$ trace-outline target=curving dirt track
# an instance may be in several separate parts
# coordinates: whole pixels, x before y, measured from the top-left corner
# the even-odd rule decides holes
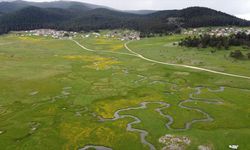
[[[241,75],[233,74],[222,72],[212,70],[198,67],[187,65],[176,64],[163,62],[151,59],[145,57],[140,54],[137,53],[128,47],[127,44],[128,44],[132,41],[130,41],[126,43],[125,42],[124,46],[128,51],[140,58],[147,61],[159,64],[173,66],[186,68],[202,71],[209,72],[211,73],[223,75],[233,77],[241,78],[246,79],[250,79],[250,77]]]
[[[85,147],[78,149],[81,150],[87,150],[91,149],[102,150],[112,150],[112,149],[104,146],[100,146],[90,145],[86,145]]]
[[[176,64],[163,62],[151,59],[145,57],[140,54],[137,53],[128,47],[127,44],[128,44],[132,41],[130,41],[124,44],[124,46],[130,53],[117,52],[107,51],[101,50],[103,51],[99,51],[91,49],[90,49],[82,45],[78,42],[75,40],[72,39],[70,40],[77,44],[81,48],[90,52],[101,53],[109,53],[123,55],[134,56],[142,59],[147,61],[159,64],[171,66],[187,68],[196,70],[208,72],[212,73],[226,76],[235,77],[239,78],[248,79],[250,80],[250,77],[241,75],[233,74],[222,72],[212,70],[198,67],[187,65]]]
[[[109,51],[101,50],[102,51],[94,50],[90,49],[82,45],[78,42],[75,40],[71,39],[71,41],[72,41],[78,45],[80,47],[85,50],[90,51],[88,52],[102,53],[109,53],[122,55],[135,56],[136,56],[136,55],[128,53],[118,52]]]

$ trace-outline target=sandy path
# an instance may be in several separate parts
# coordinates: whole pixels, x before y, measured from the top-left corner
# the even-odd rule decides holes
[[[103,150],[113,150],[110,148],[102,146],[88,145],[84,147],[79,149],[80,150],[86,150],[90,149]]]
[[[0,46],[5,45],[9,45],[17,42],[8,42],[6,43],[0,43]]]
[[[222,72],[212,70],[198,67],[187,65],[176,64],[163,62],[147,58],[143,56],[142,55],[135,52],[127,46],[131,41],[128,42],[124,44],[124,46],[130,53],[115,52],[109,51],[105,51],[103,50],[101,51],[90,49],[82,45],[78,42],[77,41],[72,39],[73,42],[77,44],[77,45],[83,49],[91,52],[106,53],[118,54],[122,55],[135,56],[147,61],[159,64],[171,66],[187,68],[196,70],[208,72],[212,73],[226,76],[235,77],[239,78],[248,79],[250,80],[250,77],[241,75],[234,74]]]
[[[85,50],[90,52],[101,53],[109,53],[122,55],[135,56],[136,56],[136,55],[128,53],[119,52],[115,52],[102,50],[93,50],[86,47],[82,45],[78,42],[76,40],[70,39],[80,47]]]
[[[208,72],[212,73],[217,74],[233,77],[241,78],[246,79],[250,79],[250,77],[241,75],[226,73],[212,70],[198,67],[186,65],[176,64],[163,62],[151,59],[145,57],[140,54],[137,53],[128,47],[127,44],[128,44],[132,41],[130,41],[126,43],[125,42],[124,46],[128,51],[140,58],[147,61],[159,64],[172,66],[181,67],[197,70]]]

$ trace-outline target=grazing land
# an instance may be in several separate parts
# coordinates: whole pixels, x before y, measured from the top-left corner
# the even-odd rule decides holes
[[[250,149],[249,139],[250,135],[250,60],[236,60],[230,57],[230,52],[238,49],[247,54],[250,50],[239,47],[232,47],[228,50],[221,50],[211,53],[212,48],[199,49],[181,47],[174,44],[188,35],[175,35],[130,41],[104,36],[109,31],[103,31],[97,36],[88,36],[81,34],[76,34],[72,39],[66,38],[57,39],[50,37],[28,35],[20,36],[14,33],[0,36],[0,149],[23,149],[27,150],[42,149],[74,149],[135,150],[146,149],[155,150],[177,148],[190,150],[197,149],[211,149],[228,150],[230,145],[238,144],[240,149]],[[195,69],[195,67],[210,70],[215,72],[205,71],[201,69]],[[222,74],[216,72],[227,73]]]

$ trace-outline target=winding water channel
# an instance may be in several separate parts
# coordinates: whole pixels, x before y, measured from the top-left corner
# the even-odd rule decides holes
[[[223,102],[219,99],[214,99],[198,98],[194,97],[200,95],[202,90],[205,87],[196,87],[194,92],[190,93],[189,95],[189,99],[182,101],[178,104],[179,107],[184,109],[193,110],[197,112],[202,113],[205,117],[201,119],[193,119],[192,121],[185,123],[185,127],[183,128],[175,129],[177,128],[172,128],[171,126],[174,122],[174,120],[172,116],[163,113],[162,110],[166,109],[171,106],[170,105],[170,104],[161,101],[157,102],[144,102],[140,103],[140,106],[136,107],[130,107],[117,110],[114,114],[114,117],[111,119],[107,119],[99,117],[101,122],[110,121],[114,121],[120,119],[129,118],[133,118],[131,119],[135,120],[127,124],[127,131],[139,133],[140,134],[141,142],[142,144],[147,146],[150,150],[156,150],[155,146],[148,141],[147,142],[146,138],[149,133],[145,130],[133,128],[133,124],[138,124],[142,122],[141,119],[135,116],[131,115],[122,115],[119,113],[132,110],[147,109],[147,105],[152,104],[158,104],[162,106],[154,110],[159,113],[162,116],[168,119],[170,121],[166,124],[166,128],[170,130],[178,131],[182,131],[189,130],[194,123],[201,122],[211,122],[214,120],[209,114],[198,108],[194,107],[187,106],[183,105],[186,103],[193,102],[201,102],[209,104],[222,104]],[[79,150],[86,150],[89,148],[94,148],[97,150],[111,150],[111,148],[109,148],[101,146],[101,147],[93,145],[90,145]],[[225,88],[221,87],[217,90],[213,90],[208,88],[208,91],[216,93],[221,92],[223,92]]]
[[[191,110],[198,112],[204,115],[205,117],[201,119],[193,119],[192,121],[185,123],[185,127],[183,128],[175,129],[177,128],[172,128],[171,126],[174,122],[174,120],[172,116],[162,113],[164,112],[161,111],[171,106],[168,103],[159,101],[160,102],[144,102],[140,103],[140,106],[136,107],[130,107],[122,109],[117,110],[114,114],[114,118],[110,119],[107,119],[99,117],[100,121],[104,122],[107,121],[114,121],[120,119],[129,118],[133,118],[131,119],[135,120],[127,124],[127,131],[140,133],[141,143],[144,145],[148,146],[150,150],[156,150],[155,146],[148,141],[147,142],[146,138],[149,133],[145,130],[137,129],[132,127],[132,125],[141,123],[141,119],[137,117],[132,115],[120,115],[121,112],[132,110],[147,109],[147,105],[150,104],[159,104],[162,106],[154,110],[159,113],[162,116],[168,119],[170,121],[166,124],[166,128],[170,130],[179,131],[184,131],[189,130],[194,123],[201,122],[211,122],[214,120],[209,114],[198,108],[194,107],[187,106],[183,105],[186,103],[193,102],[201,102],[209,104],[222,104],[223,102],[219,99],[196,98],[195,95],[197,96],[201,94],[201,90],[205,87],[196,87],[194,92],[190,93],[189,95],[189,99],[182,101],[178,104],[179,107],[184,109]],[[146,58],[140,54],[136,53],[127,46],[128,42],[124,44],[124,46],[130,53],[113,52],[107,51],[103,51],[101,52],[109,53],[113,53],[117,54],[135,56],[145,60],[159,64],[163,64],[166,65],[183,67],[191,69],[199,70],[222,75],[247,79],[250,79],[250,77],[233,74],[225,73],[197,67],[185,65],[173,64],[158,61],[147,58]],[[110,150],[112,149],[104,146],[87,145],[79,150],[86,150],[92,148],[96,149],[97,150]],[[71,40],[74,42],[83,49],[92,52],[98,52],[98,51],[87,48],[75,40]],[[208,89],[209,92],[215,92],[213,93],[223,92],[225,88],[221,86],[218,90]],[[139,81],[135,81],[137,82],[141,81],[140,79]]]

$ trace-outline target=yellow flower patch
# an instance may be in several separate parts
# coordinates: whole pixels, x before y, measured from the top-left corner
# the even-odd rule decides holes
[[[124,47],[123,44],[118,41],[111,40],[99,39],[101,38],[97,39],[96,38],[95,43],[98,45],[102,45],[103,48],[104,46],[107,50],[116,51],[122,49]]]
[[[95,110],[99,116],[103,117],[104,118],[113,118],[114,116],[115,111],[116,111],[122,108],[133,107],[138,107],[140,103],[146,100],[149,101],[155,101],[163,98],[159,95],[154,95],[156,96],[147,96],[136,99],[124,99],[113,101],[102,101],[97,103],[96,106]]]
[[[113,45],[111,48],[112,51],[116,51],[122,49],[123,47],[123,45],[121,44],[115,44],[117,45]]]
[[[21,40],[31,42],[38,42],[42,40],[40,39],[31,37],[25,36],[21,37],[18,38]]]
[[[70,149],[73,145],[73,147],[77,147],[77,142],[78,144],[79,139],[84,139],[89,138],[90,135],[93,130],[93,128],[85,127],[84,127],[79,123],[70,124],[68,123],[63,123],[63,125],[62,123],[60,127],[61,131],[61,134],[64,138],[68,140],[68,141],[65,146],[65,149]]]
[[[112,67],[113,65],[117,64],[121,63],[120,62],[112,58],[97,56],[92,56],[76,55],[72,55],[68,56],[64,56],[65,59],[74,60],[83,60],[81,61],[91,62],[92,64],[85,66],[83,67],[85,67],[98,70],[106,70]]]
[[[89,141],[89,140],[91,137],[95,137],[95,141],[101,144],[103,144],[102,143],[106,145],[109,143],[113,143],[116,139],[116,135],[112,128],[108,127],[95,126],[94,124],[91,124],[89,127],[85,126],[78,122],[79,123],[62,123],[60,126],[61,134],[67,141],[64,146],[64,149],[75,149],[79,148],[79,142],[83,143]]]

